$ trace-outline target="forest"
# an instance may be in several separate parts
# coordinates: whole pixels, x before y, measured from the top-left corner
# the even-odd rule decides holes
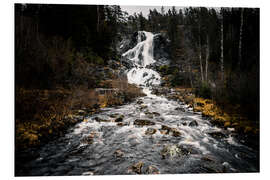
[[[137,68],[138,64],[131,64],[123,54],[129,49],[136,48],[137,43],[150,41],[149,37],[153,38],[153,58],[161,63],[157,65],[140,66],[144,69],[148,68],[152,69],[160,75],[161,84],[150,88],[155,95],[163,95],[169,99],[187,104],[195,112],[201,112],[203,117],[209,119],[212,124],[222,129],[235,129],[235,138],[258,151],[259,147],[260,77],[260,8],[232,8],[188,7],[182,8],[170,7],[167,12],[162,5],[159,9],[150,9],[147,18],[140,12],[132,14],[122,11],[120,5],[15,4],[15,133],[16,175],[30,175],[29,166],[24,166],[22,162],[26,159],[31,160],[38,157],[36,153],[29,154],[29,149],[38,148],[66,134],[70,128],[81,122],[85,123],[89,117],[100,123],[108,121],[95,115],[103,112],[103,108],[122,106],[137,102],[141,111],[150,119],[163,113],[145,111],[145,102],[137,99],[150,97],[146,92],[144,87],[129,83],[128,71],[133,68]],[[160,133],[165,130],[175,138],[184,133],[175,129],[163,124]],[[111,115],[119,127],[125,126],[125,115]],[[144,165],[140,162],[130,167],[130,171],[140,175]],[[152,121],[140,121],[136,118],[134,125],[143,126],[154,125]],[[223,167],[212,169],[208,168],[206,172],[232,172]],[[214,132],[208,133],[215,138],[225,138],[224,134]],[[149,127],[145,133],[155,134],[157,130]],[[162,158],[172,149],[162,149]],[[95,135],[91,138],[86,140],[89,144],[93,144]],[[147,172],[151,174],[157,172],[149,166]],[[190,127],[198,126],[198,121],[192,121]],[[121,156],[122,151],[116,150],[116,157]],[[184,172],[205,172],[198,169]],[[242,168],[239,172],[254,171]],[[179,146],[177,152],[185,152]],[[146,55],[142,53],[142,58],[145,62]],[[107,172],[97,171],[99,175]],[[145,33],[152,32],[153,37]],[[170,94],[172,88],[176,93]],[[257,154],[255,163],[259,162]],[[38,171],[37,175],[45,175]],[[143,76],[152,73],[148,71]],[[254,172],[258,171],[257,164]],[[142,36],[139,32],[144,32]]]

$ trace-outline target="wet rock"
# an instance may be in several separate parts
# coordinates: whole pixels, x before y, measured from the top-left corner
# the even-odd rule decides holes
[[[141,169],[144,164],[144,163],[140,161],[141,162],[139,162],[135,164],[130,167],[129,166],[129,170],[136,173],[137,174],[141,174],[142,173]]]
[[[180,152],[179,148],[175,145],[167,145],[162,149],[161,153],[162,159],[164,159],[169,156],[170,157],[175,157]]]
[[[154,114],[148,113],[147,116],[148,118],[153,119],[154,116],[152,115]]]
[[[179,132],[176,128],[172,128],[171,133],[172,131],[172,135],[175,137],[177,137],[181,136],[180,130]]]
[[[140,119],[136,119],[134,122],[134,125],[143,126],[155,125],[155,123],[149,120]]]
[[[205,156],[200,159],[203,161],[210,162],[214,162],[214,159],[212,157],[208,156]]]
[[[194,120],[190,122],[189,125],[191,127],[198,126],[198,125],[197,121]]]
[[[160,174],[159,169],[156,167],[151,165],[149,166],[148,166],[146,170],[146,174]]]
[[[137,104],[143,104],[143,102],[140,98],[137,102]]]
[[[140,110],[146,109],[147,107],[147,105],[143,104],[140,105]]]
[[[153,115],[156,116],[160,116],[160,113],[156,112],[152,112]]]
[[[116,113],[114,114],[110,114],[109,117],[114,118],[115,118],[120,114]]]
[[[178,107],[174,109],[177,111],[181,111],[185,112],[186,111],[185,108],[181,107]]]
[[[123,116],[121,116],[117,118],[116,117],[115,122],[122,122],[123,120]]]
[[[121,150],[119,149],[114,152],[114,156],[117,158],[123,157],[124,156],[124,152]]]
[[[160,130],[161,134],[167,134],[171,135],[175,137],[177,137],[181,136],[180,130],[179,132],[176,128],[167,127],[169,126],[162,125],[161,129]]]
[[[79,110],[75,113],[78,115],[82,116],[86,114],[87,113],[83,110]]]
[[[157,130],[153,128],[148,128],[145,132],[146,135],[151,135],[155,134]]]
[[[117,123],[117,126],[129,126],[130,125],[129,122],[121,122]]]
[[[98,122],[112,122],[110,120],[100,119],[102,118],[96,117],[93,119]]]
[[[185,122],[180,123],[184,126],[187,126],[187,123]]]
[[[148,74],[149,73],[145,72],[143,73],[143,77],[147,76]]]
[[[214,138],[217,139],[227,138],[229,136],[219,131],[217,132],[209,132],[208,134]]]
[[[92,144],[93,142],[93,136],[91,135],[87,136],[86,136],[82,138],[81,143],[86,144]]]

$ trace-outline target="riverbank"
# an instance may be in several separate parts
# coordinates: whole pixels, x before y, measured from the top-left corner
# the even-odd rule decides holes
[[[71,89],[59,88],[52,90],[32,89],[16,88],[15,94],[16,96],[16,104],[15,141],[16,151],[19,152],[32,147],[38,147],[57,137],[64,135],[67,130],[79,122],[83,121],[86,117],[94,114],[100,112],[100,108],[117,106],[125,104],[132,101],[138,97],[144,96],[143,92],[140,89],[133,85],[128,84],[125,79],[112,79],[100,83],[100,87],[104,89],[109,88],[114,89],[104,93],[102,93],[94,89],[90,89],[83,87],[75,87]]]
[[[167,98],[182,102],[183,102],[193,109],[194,112],[201,112],[202,116],[208,119],[212,124],[225,129],[229,129],[233,130],[239,138],[243,140],[247,144],[255,148],[259,148],[259,122],[255,120],[250,119],[244,114],[245,110],[238,104],[232,104],[224,102],[223,104],[219,104],[213,100],[199,97],[196,97],[192,88],[175,87],[177,88],[173,88],[172,92],[166,88],[159,90],[155,90],[154,93],[159,95],[164,94]]]

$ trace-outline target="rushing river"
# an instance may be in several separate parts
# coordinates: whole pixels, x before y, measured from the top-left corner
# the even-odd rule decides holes
[[[28,169],[28,175],[101,175],[134,174],[138,173],[147,174],[153,174],[157,173],[164,174],[197,173],[238,172],[259,172],[258,158],[258,151],[244,145],[232,136],[234,129],[230,128],[226,130],[211,125],[209,121],[203,118],[200,113],[196,113],[185,104],[168,99],[162,96],[158,96],[151,94],[150,85],[158,85],[160,81],[160,77],[158,73],[145,67],[154,62],[153,55],[153,34],[146,32],[139,32],[138,45],[123,55],[128,57],[132,60],[136,66],[127,73],[129,82],[145,86],[144,91],[148,96],[138,98],[135,102],[125,105],[112,108],[105,108],[99,113],[85,118],[85,120],[69,130],[66,135],[56,140],[51,142],[39,149],[39,157],[24,165],[24,169]],[[142,40],[141,35],[145,35],[145,40]]]

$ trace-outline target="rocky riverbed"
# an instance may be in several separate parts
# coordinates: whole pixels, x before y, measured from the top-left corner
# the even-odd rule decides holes
[[[245,145],[234,136],[235,130],[232,128],[223,129],[213,125],[198,112],[194,112],[192,108],[182,102],[167,99],[163,96],[157,96],[147,92],[148,96],[139,98],[134,102],[129,104],[112,108],[102,108],[100,113],[95,114],[85,117],[84,121],[79,123],[74,127],[69,129],[66,135],[48,143],[44,146],[33,151],[34,155],[32,160],[26,160],[20,164],[16,164],[16,175],[21,176],[36,175],[40,176],[49,175],[90,175],[135,174],[165,174],[188,173],[210,173],[233,172],[259,172],[259,152]]]

